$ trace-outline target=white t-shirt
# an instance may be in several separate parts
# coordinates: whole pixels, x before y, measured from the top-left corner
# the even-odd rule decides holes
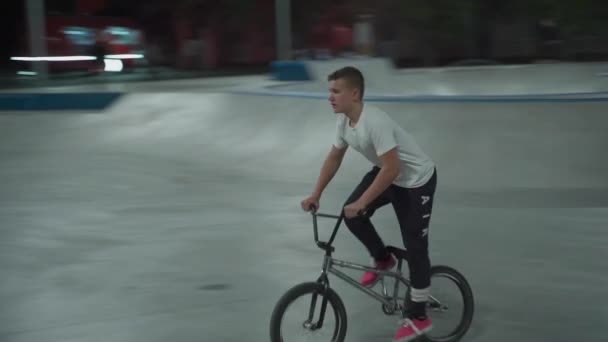
[[[411,134],[401,127],[386,113],[375,107],[365,104],[362,113],[355,127],[350,127],[349,123],[350,119],[344,114],[337,114],[336,135],[336,140],[334,144],[336,148],[343,148],[350,146],[359,152],[373,164],[382,168],[380,156],[397,146],[400,163],[400,173],[392,184],[406,188],[415,188],[423,185],[432,177],[435,165],[431,158],[423,152]]]

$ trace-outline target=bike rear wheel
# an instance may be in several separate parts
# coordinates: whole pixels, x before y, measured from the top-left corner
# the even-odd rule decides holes
[[[326,288],[322,283],[308,282],[297,285],[289,290],[279,299],[272,313],[270,324],[270,332],[271,342],[286,342],[317,341],[340,342],[344,341],[347,327],[347,316],[343,302],[331,288]],[[295,310],[295,316],[291,312]]]
[[[433,323],[433,329],[422,337],[422,340],[428,342],[455,342],[462,338],[468,330],[472,322],[474,311],[474,300],[471,288],[465,277],[453,268],[446,266],[433,266],[431,269],[431,284],[429,301],[427,307],[427,314],[431,319]]]

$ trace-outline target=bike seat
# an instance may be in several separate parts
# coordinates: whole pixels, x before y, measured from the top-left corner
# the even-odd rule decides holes
[[[393,246],[387,246],[387,250],[397,258],[400,259],[407,260],[407,252],[405,249],[401,249]]]

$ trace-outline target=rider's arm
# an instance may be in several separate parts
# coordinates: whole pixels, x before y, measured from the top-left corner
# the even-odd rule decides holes
[[[379,157],[382,163],[382,166],[380,171],[370,186],[361,196],[359,200],[364,206],[368,205],[390,186],[400,172],[399,166],[398,149],[399,148],[395,147],[390,150]]]
[[[338,148],[333,145],[325,160],[321,169],[313,194],[314,197],[320,198],[322,193],[326,187],[333,178],[338,170],[341,164],[348,146],[342,148]]]

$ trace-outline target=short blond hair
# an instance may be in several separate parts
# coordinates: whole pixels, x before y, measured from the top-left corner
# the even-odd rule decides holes
[[[333,81],[339,79],[344,79],[352,87],[356,88],[360,90],[360,97],[363,98],[365,89],[365,85],[364,78],[360,70],[356,68],[351,66],[347,66],[337,70],[328,75],[328,81]]]

